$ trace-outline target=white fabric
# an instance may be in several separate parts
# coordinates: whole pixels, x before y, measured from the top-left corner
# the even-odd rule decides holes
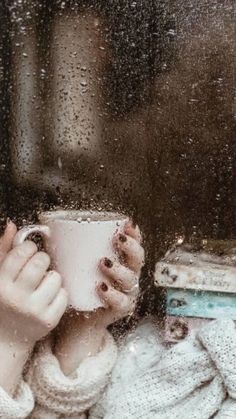
[[[119,358],[112,377],[112,383],[102,400],[91,412],[90,419],[164,419],[208,419],[215,416],[217,419],[236,418],[236,333],[234,323],[228,320],[210,322],[193,337],[167,350],[161,350],[160,343],[157,347],[156,355],[152,356],[155,351],[150,351],[150,357],[140,359],[140,352],[145,355],[150,349],[150,341],[146,341],[142,334],[138,337],[138,330],[132,339],[136,346],[136,350],[132,349],[131,339]],[[125,353],[127,360],[121,360]],[[145,369],[139,362],[145,363]],[[138,368],[132,367],[138,364]],[[126,365],[130,366],[128,371]]]
[[[34,360],[29,376],[29,382],[38,402],[33,413],[30,417],[36,419],[56,419],[60,418],[85,419],[85,411],[90,408],[89,419],[206,419],[213,417],[217,419],[231,419],[236,417],[236,330],[233,322],[228,320],[210,322],[193,337],[167,350],[162,346],[160,337],[155,326],[149,322],[143,323],[133,334],[129,336],[126,343],[122,345],[118,359],[113,371],[110,384],[105,393],[103,393],[116,358],[116,347],[112,338],[107,335],[106,345],[101,353],[84,361],[76,372],[75,377],[66,377],[62,374],[57,360],[52,354],[50,348],[46,346]],[[22,382],[14,399],[10,398],[4,391],[0,389],[0,418],[7,419],[25,419],[33,408],[33,397],[28,385]]]
[[[37,355],[33,361],[29,372],[28,381],[35,396],[37,405],[31,418],[43,419],[50,418],[50,419],[63,418],[84,418],[84,414],[90,407],[96,403],[101,396],[104,390],[117,357],[117,348],[111,335],[107,332],[103,349],[98,355],[89,357],[81,363],[75,373],[69,377],[65,376],[61,370],[57,358],[52,354],[50,346],[48,343],[41,347],[41,351]]]
[[[33,395],[27,383],[22,380],[19,385],[14,398],[11,398],[0,386],[0,419],[25,419],[32,412],[34,405],[34,400]]]
[[[161,344],[161,338],[157,328],[152,321],[146,321],[148,320],[142,322],[136,330],[132,334],[131,332],[126,340],[120,344],[119,355],[115,366],[113,370],[109,386],[106,392],[96,405],[90,411],[89,419],[102,419],[113,410],[113,406],[119,404],[119,398],[123,387],[129,387],[138,376],[143,374],[159,361],[161,355],[165,349]],[[128,406],[124,406],[123,414],[125,414],[125,410]]]

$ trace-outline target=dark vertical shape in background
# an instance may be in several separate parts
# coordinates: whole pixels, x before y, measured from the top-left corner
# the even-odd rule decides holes
[[[8,207],[8,193],[10,188],[9,179],[9,160],[8,137],[9,102],[8,94],[9,88],[9,76],[10,78],[9,69],[9,29],[6,11],[3,0],[0,4],[0,224],[1,232],[5,223]]]

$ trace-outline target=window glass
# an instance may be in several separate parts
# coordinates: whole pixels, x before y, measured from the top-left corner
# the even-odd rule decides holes
[[[235,272],[235,173],[236,143],[235,72],[236,68],[235,5],[233,1],[181,0],[170,1],[88,0],[6,0],[0,4],[0,218],[2,230],[7,216],[20,228],[34,224],[50,223],[43,213],[56,214],[54,245],[47,245],[40,235],[30,236],[40,249],[50,253],[52,269],[57,269],[57,256],[68,278],[62,284],[72,281],[68,272],[93,257],[100,245],[90,238],[87,254],[72,233],[57,229],[58,217],[85,222],[76,212],[60,216],[58,211],[91,211],[86,219],[87,224],[97,222],[101,229],[101,242],[104,241],[103,218],[93,221],[94,213],[119,213],[114,259],[105,253],[107,268],[112,271],[117,264],[118,273],[103,272],[105,282],[96,283],[104,292],[102,313],[114,305],[111,319],[102,324],[127,350],[120,356],[114,370],[108,371],[117,382],[121,402],[116,401],[114,411],[104,411],[102,418],[118,418],[130,385],[131,399],[135,393],[133,383],[137,383],[136,392],[144,417],[131,409],[135,417],[166,418],[163,406],[154,403],[158,387],[159,345],[164,352],[169,346],[173,348],[212,320],[226,318],[235,321],[234,304],[236,290],[233,283]],[[91,319],[91,309],[78,309],[70,303],[61,327],[51,333],[56,358],[58,341],[60,346],[59,363],[63,366],[63,351],[72,359],[69,334],[60,331],[72,330],[75,337],[79,332],[74,317]],[[152,359],[157,370],[150,394],[154,394],[148,411],[139,393],[143,375],[151,378]],[[180,403],[177,395],[175,404],[165,395],[173,419],[185,410],[173,410]],[[119,229],[124,215],[134,221],[130,233]],[[101,391],[113,400],[115,391],[109,381]],[[88,332],[81,333],[83,343],[96,335],[89,322]],[[213,403],[200,419],[214,417],[220,408],[213,408]],[[84,359],[75,358],[73,366],[65,367],[64,374],[71,373]],[[86,412],[92,418],[95,400],[75,416]],[[102,350],[93,341],[95,352],[88,350],[86,357],[97,356]],[[137,362],[139,351],[141,360],[135,374],[131,362]],[[145,257],[142,252],[136,225],[140,228]],[[173,383],[182,386],[175,379],[175,367],[172,375],[166,367]],[[37,403],[44,405],[41,399],[33,385]],[[174,360],[177,356],[174,349],[167,359]],[[107,302],[106,297],[111,290],[114,300]],[[203,374],[204,386],[211,379]],[[182,400],[191,398],[187,390]],[[186,410],[191,409],[191,403],[186,401]],[[136,280],[132,289],[130,275]],[[62,232],[64,239],[63,250],[60,239]],[[201,348],[209,348],[203,341]],[[200,384],[192,389],[200,391]],[[97,327],[98,335],[104,333]],[[158,340],[156,347],[153,338]]]

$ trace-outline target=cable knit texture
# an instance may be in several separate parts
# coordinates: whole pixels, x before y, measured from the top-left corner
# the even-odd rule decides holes
[[[113,371],[108,388],[103,392],[116,359],[116,347],[112,338],[108,333],[104,349],[97,356],[89,358],[80,365],[73,377],[64,376],[57,360],[52,354],[49,345],[42,347],[40,352],[33,360],[29,375],[29,382],[37,400],[36,406],[32,415],[28,416],[33,407],[33,397],[28,385],[22,381],[13,400],[4,391],[0,389],[0,419],[23,419],[27,417],[38,419],[56,419],[61,418],[86,419],[85,411],[89,410],[89,419],[211,419],[236,419],[236,332],[234,324],[231,320],[211,321],[194,336],[168,349],[163,347],[156,327],[150,322],[145,322],[133,333],[128,338],[125,344],[121,345],[118,359]]]
[[[145,360],[145,369],[139,366],[136,376],[131,367],[129,380],[127,370],[124,378],[121,364],[118,377],[116,367],[113,374],[111,386],[102,400],[91,412],[91,419],[147,419],[208,419],[212,417],[219,419],[236,418],[236,333],[234,323],[230,320],[212,321],[199,331],[197,335],[165,351],[161,350],[159,345],[155,357],[152,353],[149,360]],[[148,349],[148,345],[143,338],[135,333],[133,341],[137,345],[130,348],[126,355],[129,359],[134,358],[138,364],[141,352],[144,359]]]
[[[80,364],[73,376],[65,376],[61,370],[57,358],[52,354],[49,342],[42,345],[40,351],[34,359],[28,375],[28,381],[35,396],[37,404],[35,411],[32,417],[39,418],[48,418],[52,419],[57,418],[83,418],[86,411],[97,402],[104,390],[117,357],[117,349],[114,341],[111,335],[107,332],[103,349],[98,355],[89,357]]]
[[[16,392],[14,399],[9,396],[1,387],[0,390],[0,418],[5,419],[25,419],[32,412],[34,405],[34,400],[33,395],[27,383],[22,380],[19,385]]]

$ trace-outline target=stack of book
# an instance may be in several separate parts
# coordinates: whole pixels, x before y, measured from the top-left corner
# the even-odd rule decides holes
[[[161,261],[156,264],[155,277],[155,282],[157,286],[166,288],[166,316],[164,338],[166,342],[178,342],[184,339],[191,333],[195,333],[200,326],[212,319],[216,319],[229,318],[236,321],[236,267],[228,265],[201,260],[202,261],[190,261]]]

